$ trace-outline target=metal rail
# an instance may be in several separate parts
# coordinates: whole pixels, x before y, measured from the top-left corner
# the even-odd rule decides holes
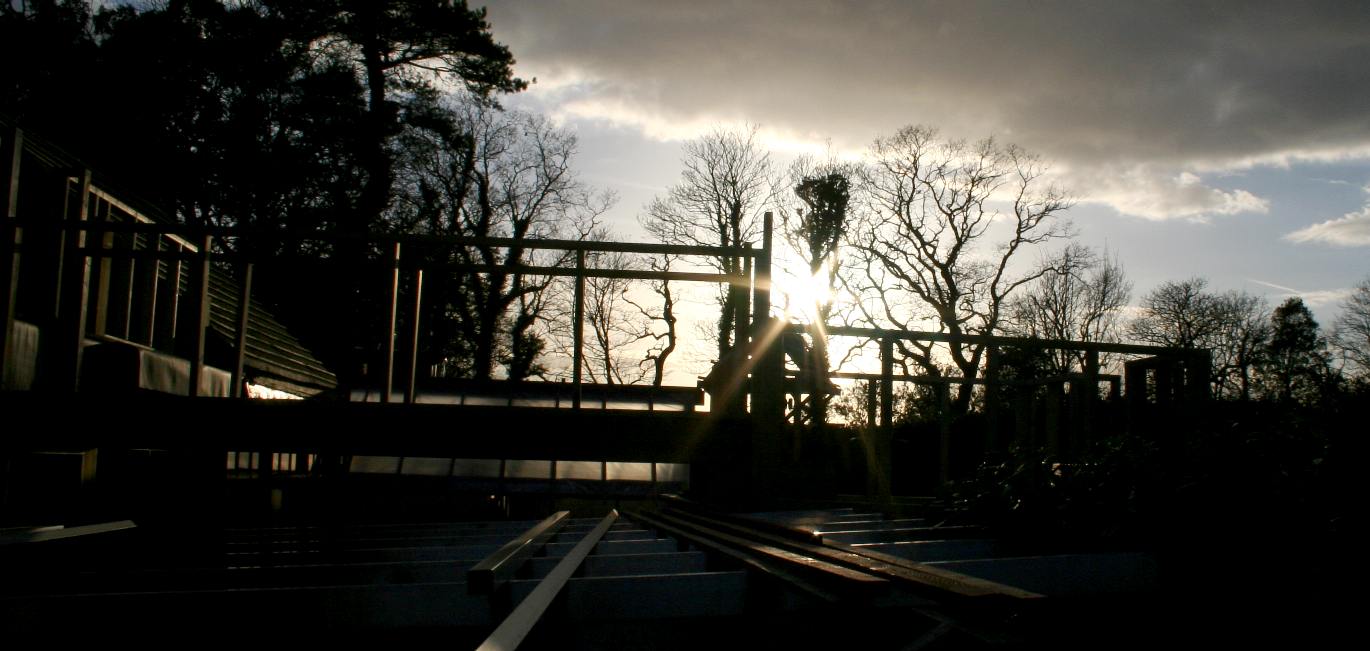
[[[570,511],[558,511],[507,543],[498,550],[469,570],[467,574],[469,590],[474,594],[491,594],[501,585],[509,580],[528,558],[544,547],[542,546],[564,527],[568,520]]]
[[[612,509],[552,570],[479,647],[477,651],[509,651],[517,648],[530,632],[575,572],[617,519],[619,513]]]

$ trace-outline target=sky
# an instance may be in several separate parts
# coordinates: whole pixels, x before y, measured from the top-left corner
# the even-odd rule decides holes
[[[495,0],[487,4],[492,32],[515,53],[517,75],[537,80],[528,91],[503,100],[506,106],[547,114],[580,137],[578,168],[584,182],[618,193],[619,202],[607,217],[625,240],[646,239],[635,223],[646,204],[680,179],[681,144],[715,128],[754,124],[778,160],[829,149],[856,157],[874,140],[909,124],[931,125],[953,139],[994,137],[1040,155],[1077,203],[1068,213],[1080,241],[1119,258],[1134,286],[1134,302],[1161,282],[1204,276],[1215,291],[1242,290],[1267,297],[1272,305],[1300,294],[1323,324],[1330,324],[1349,289],[1370,275],[1370,6],[1363,2],[986,2],[793,0],[771,1]]]

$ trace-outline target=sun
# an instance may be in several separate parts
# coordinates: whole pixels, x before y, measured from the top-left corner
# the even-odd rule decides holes
[[[785,311],[787,317],[811,320],[816,317],[820,307],[830,304],[835,300],[835,293],[829,284],[827,270],[820,269],[818,273],[812,274],[805,273],[789,278],[782,290],[787,299]]]

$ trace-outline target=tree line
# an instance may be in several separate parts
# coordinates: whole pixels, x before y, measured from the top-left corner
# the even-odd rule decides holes
[[[575,175],[576,137],[541,117],[500,107],[500,97],[528,87],[513,71],[514,57],[494,36],[483,12],[449,0],[172,0],[156,5],[107,7],[82,0],[34,0],[0,7],[0,110],[21,125],[67,145],[181,223],[244,227],[275,236],[219,243],[292,270],[263,288],[263,298],[346,378],[356,380],[380,351],[377,279],[363,272],[388,254],[358,238],[321,243],[297,233],[403,233],[537,238],[616,239],[600,220],[615,197],[588,186]],[[641,228],[661,242],[736,247],[757,242],[763,212],[778,212],[792,274],[825,290],[795,300],[813,301],[809,321],[966,334],[998,334],[1090,341],[1128,341],[1214,349],[1214,391],[1223,397],[1305,400],[1370,369],[1366,283],[1351,297],[1333,334],[1321,333],[1304,304],[1293,298],[1273,311],[1249,293],[1211,293],[1202,278],[1167,283],[1148,293],[1128,319],[1132,288],[1119,261],[1071,242],[1070,194],[1050,182],[1041,158],[992,138],[974,142],[948,138],[928,126],[911,126],[875,140],[860,161],[805,156],[782,170],[753,128],[719,129],[683,144],[681,179],[640,211]],[[566,265],[567,256],[519,247],[417,247],[403,255],[427,266],[487,264],[491,274],[429,274],[424,289],[421,366],[440,376],[517,379],[556,376],[556,360],[568,354],[569,288],[553,278],[512,272],[516,264]],[[668,361],[682,347],[681,287],[594,278],[587,285],[587,373],[592,382],[663,382]],[[966,379],[951,400],[958,413],[969,411],[988,350],[980,344],[898,342],[897,361],[905,372]],[[738,298],[722,285],[713,297],[719,314],[709,333],[719,360],[737,347]],[[674,258],[593,253],[589,266],[666,270],[686,264]],[[855,348],[830,361],[825,338],[815,333],[809,365],[825,369],[859,353]],[[1079,369],[1083,360],[1066,351],[1032,362],[1055,374]],[[724,255],[704,262],[719,273],[740,274],[745,260]]]
[[[252,1],[176,0],[134,7],[73,0],[34,0],[0,6],[0,110],[20,126],[68,148],[130,196],[179,222],[251,229],[258,237],[221,239],[215,246],[271,263],[279,272],[257,292],[348,383],[358,382],[380,352],[383,289],[374,267],[389,254],[365,239],[368,234],[401,233],[530,238],[587,236],[613,197],[582,184],[574,174],[575,137],[538,116],[501,109],[499,98],[529,85],[513,73],[514,57],[491,33],[484,12],[450,0],[256,0]],[[473,246],[408,250],[405,259],[426,265],[483,263],[498,269],[486,275],[430,274],[425,291],[421,364],[437,374],[480,378],[536,376],[546,348],[538,325],[547,309],[549,279],[497,271],[504,266],[559,263],[529,249]],[[305,233],[359,236],[320,242]]]
[[[1087,342],[1126,342],[1212,351],[1211,391],[1221,399],[1312,404],[1370,381],[1370,279],[1361,283],[1342,304],[1342,314],[1331,330],[1322,329],[1300,297],[1291,297],[1272,309],[1264,298],[1241,291],[1213,292],[1203,277],[1164,282],[1132,304],[1133,288],[1119,259],[1076,243],[1065,214],[1073,202],[1068,193],[1048,180],[1045,163],[1037,156],[991,138],[976,142],[947,138],[931,127],[911,126],[875,140],[859,160],[801,157],[785,170],[777,170],[754,128],[713,131],[685,145],[681,181],[648,206],[640,221],[662,241],[740,246],[754,240],[763,211],[778,210],[796,280],[824,283],[806,316],[814,322],[972,335],[998,335]],[[895,342],[895,365],[901,372],[963,380],[951,400],[954,414],[972,410],[976,395],[973,381],[985,372],[988,351],[984,344]],[[1009,351],[1013,372],[1049,377],[1084,371],[1084,352],[1065,349],[1041,352]],[[716,297],[720,315],[715,333],[720,360],[734,346],[731,295],[721,291]],[[829,360],[825,336],[815,328],[811,363],[826,369],[863,353],[861,343],[846,350],[841,360]],[[721,258],[713,263],[719,271],[734,272],[741,261]],[[815,421],[824,418],[821,400],[812,408]],[[777,283],[778,294],[794,289]]]

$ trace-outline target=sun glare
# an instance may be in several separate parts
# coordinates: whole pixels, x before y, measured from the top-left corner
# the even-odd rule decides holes
[[[818,307],[831,303],[834,299],[834,293],[829,285],[826,271],[821,271],[816,274],[805,274],[790,279],[782,290],[787,298],[786,314],[790,317],[799,317],[806,321],[814,318]]]

